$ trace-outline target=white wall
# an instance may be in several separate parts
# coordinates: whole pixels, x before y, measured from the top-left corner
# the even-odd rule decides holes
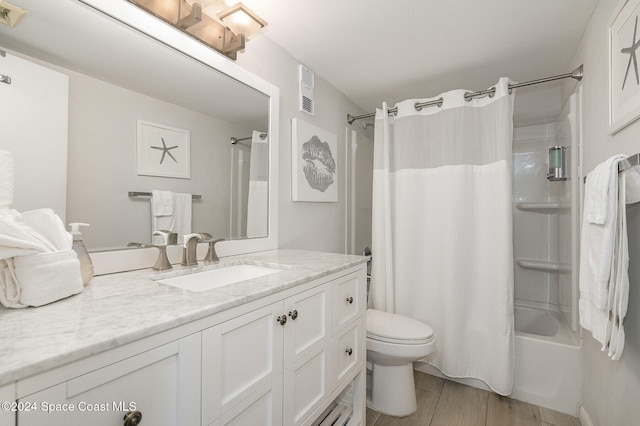
[[[314,95],[316,107],[315,117],[298,110],[298,69],[299,61],[263,35],[259,35],[247,43],[246,51],[239,54],[237,63],[280,88],[280,139],[279,236],[279,247],[284,248],[291,248],[337,252],[344,252],[346,227],[345,220],[345,188],[346,164],[344,156],[345,148],[345,128],[350,127],[360,131],[361,126],[349,126],[346,121],[346,113],[357,115],[364,112],[339,91],[324,80],[320,75],[316,74]],[[338,143],[338,203],[291,202],[291,120],[295,117],[337,135]]]
[[[589,414],[595,425],[611,426],[636,424],[640,418],[640,362],[640,208],[636,206],[628,209],[629,223],[630,281],[629,310],[625,321],[626,344],[620,361],[611,361],[585,330],[583,338],[582,369],[583,378],[582,405]],[[583,62],[585,75],[583,82],[583,168],[586,173],[592,171],[597,164],[614,154],[621,153],[631,154],[640,152],[640,120],[613,136],[608,136],[608,23],[620,0],[600,0],[589,23],[572,63],[572,68]]]

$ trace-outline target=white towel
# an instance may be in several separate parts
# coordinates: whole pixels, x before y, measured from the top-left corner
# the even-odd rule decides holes
[[[177,233],[179,245],[183,242],[183,235],[191,233],[192,211],[192,195],[187,193],[172,193],[172,198],[173,202],[171,215],[161,216],[152,216],[152,238],[153,244],[162,244],[163,240],[162,236],[156,235],[154,237],[153,233],[159,230],[164,230]]]
[[[619,360],[624,348],[625,336],[623,321],[627,311],[629,286],[628,267],[629,262],[626,209],[626,204],[640,200],[640,180],[633,174],[638,171],[630,170],[617,174],[617,164],[621,160],[617,158],[608,165],[615,174],[609,182],[606,211],[600,209],[599,213],[606,217],[604,224],[590,223],[585,214],[582,226],[580,272],[580,295],[579,306],[581,326],[590,331],[595,339],[602,344],[602,350],[607,350],[609,356],[614,360]],[[595,269],[608,266],[608,278],[604,281],[597,273],[603,274]],[[591,186],[588,176],[587,187]],[[611,195],[615,195],[612,204]]]
[[[586,221],[590,223],[603,224],[606,222],[609,205],[607,200],[611,193],[609,190],[613,182],[617,180],[618,163],[627,157],[624,155],[614,155],[598,165],[587,177],[587,184],[585,188],[584,211],[584,217]],[[613,196],[617,196],[614,192]]]
[[[581,247],[581,263],[586,262],[583,278],[581,291],[589,293],[589,299],[597,309],[606,309],[609,292],[609,285],[614,257],[614,245],[619,223],[618,212],[619,203],[618,190],[618,163],[627,156],[616,155],[597,166],[587,177],[585,189],[585,212],[582,226]],[[587,200],[591,201],[588,213]],[[596,206],[596,200],[600,204]],[[604,218],[604,222],[599,221]]]
[[[7,307],[16,308],[28,306],[40,306],[80,292],[83,288],[79,262],[76,254],[72,249],[72,237],[64,228],[62,221],[51,209],[40,209],[21,214],[14,209],[0,216],[0,303]]]
[[[38,236],[34,230],[24,224],[20,217],[20,213],[14,210],[11,210],[4,214],[0,215],[0,259],[6,259],[16,256],[34,254],[41,252],[51,251],[53,246]]]
[[[80,272],[80,263],[74,250],[43,253],[27,256],[20,256],[13,259],[15,274],[21,288],[20,302],[27,306],[41,306],[81,292],[84,288]]]
[[[15,180],[14,157],[12,152],[4,150],[0,150],[0,213],[5,213],[13,202],[14,184]]]
[[[173,214],[174,201],[173,198],[174,192],[169,191],[152,190],[152,195],[151,199],[152,207],[152,216],[169,216]]]

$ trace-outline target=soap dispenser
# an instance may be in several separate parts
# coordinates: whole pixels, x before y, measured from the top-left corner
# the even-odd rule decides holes
[[[90,226],[89,224],[83,223],[70,223],[71,233],[73,237],[73,241],[72,248],[77,254],[80,264],[80,268],[83,285],[85,286],[90,282],[93,277],[93,271],[94,271],[91,259],[83,242],[82,235],[79,229],[82,226]]]

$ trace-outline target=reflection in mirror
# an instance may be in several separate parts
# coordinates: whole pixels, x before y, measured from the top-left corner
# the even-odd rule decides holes
[[[0,28],[0,46],[19,56],[24,55],[68,76],[68,143],[66,222],[84,222],[92,224],[84,233],[85,244],[92,251],[124,248],[128,242],[151,243],[154,224],[178,233],[207,232],[218,238],[267,237],[269,154],[269,96],[233,79],[77,1],[66,0],[53,2],[28,2],[29,15],[15,28]],[[152,193],[159,190],[165,196],[162,200],[147,196],[129,196],[130,192]],[[229,143],[233,139],[243,142]]]

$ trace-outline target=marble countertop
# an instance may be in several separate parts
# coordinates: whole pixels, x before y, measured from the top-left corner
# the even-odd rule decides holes
[[[285,268],[280,272],[202,292],[193,292],[154,282],[153,278],[180,274],[182,266],[174,266],[174,270],[158,272],[148,269],[94,277],[91,283],[80,294],[37,308],[10,309],[0,306],[0,385],[12,382],[190,322],[366,262],[367,258],[360,256],[293,250],[274,250],[224,258],[217,264],[188,269],[193,272],[229,265],[245,263]]]

